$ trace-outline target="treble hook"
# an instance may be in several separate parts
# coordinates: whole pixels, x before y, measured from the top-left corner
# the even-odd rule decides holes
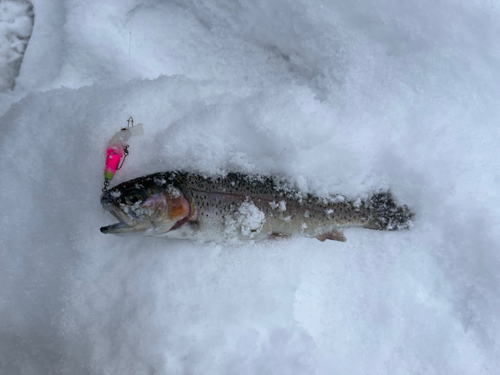
[[[124,148],[123,152],[124,152],[123,160],[122,158],[121,163],[117,168],[117,170],[120,170],[122,167],[126,158],[128,155],[129,154],[128,149],[129,146],[128,145]]]

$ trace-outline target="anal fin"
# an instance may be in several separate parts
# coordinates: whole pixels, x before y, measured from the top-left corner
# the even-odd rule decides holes
[[[343,233],[343,231],[336,230],[332,230],[331,232],[321,234],[315,237],[320,241],[323,242],[328,239],[329,240],[334,240],[342,242],[346,242],[346,238]]]

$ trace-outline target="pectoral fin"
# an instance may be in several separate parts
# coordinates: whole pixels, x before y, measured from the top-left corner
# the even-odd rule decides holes
[[[342,242],[346,242],[346,238],[343,233],[342,231],[336,230],[332,230],[331,232],[318,235],[316,237],[319,241],[323,242],[328,239],[329,240],[334,240]]]

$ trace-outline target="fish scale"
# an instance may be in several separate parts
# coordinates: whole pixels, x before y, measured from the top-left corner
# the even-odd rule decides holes
[[[105,233],[113,233],[140,232],[145,235],[164,236],[174,238],[189,238],[194,240],[223,241],[233,238],[258,240],[278,236],[295,236],[314,237],[321,240],[330,239],[345,241],[345,237],[338,230],[349,227],[362,227],[371,229],[388,230],[409,229],[413,213],[405,206],[397,206],[390,192],[378,192],[366,201],[350,201],[341,196],[334,196],[326,199],[303,193],[284,184],[280,178],[234,173],[213,177],[184,172],[173,171],[159,173],[138,178],[121,184],[104,193],[101,199],[103,206],[124,222],[100,229]],[[168,191],[177,188],[185,202],[183,211],[174,211]],[[165,212],[157,212],[165,205],[169,207]],[[156,206],[152,202],[166,202]]]
[[[235,173],[231,173],[224,177],[208,178],[192,175],[179,175],[176,180],[192,192],[192,196],[199,213],[208,216],[213,220],[217,219],[219,215],[234,215],[238,209],[238,203],[250,200],[265,216],[266,221],[263,232],[285,233],[290,234],[296,231],[312,234],[324,232],[324,227],[337,227],[364,226],[370,217],[370,213],[364,202],[357,207],[354,202],[325,203],[323,199],[306,195],[302,195],[297,191],[280,189],[272,178],[255,178]],[[279,206],[279,202],[284,202],[285,210],[280,210],[273,205]],[[303,224],[314,230],[304,230]],[[291,220],[285,220],[288,216]]]

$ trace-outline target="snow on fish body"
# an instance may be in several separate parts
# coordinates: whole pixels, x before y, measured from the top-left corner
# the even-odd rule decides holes
[[[121,222],[101,228],[101,232],[107,234],[137,234],[218,242],[234,239],[259,240],[277,236],[295,236],[316,238],[322,241],[328,239],[346,241],[341,229],[351,227],[359,227],[381,230],[397,230],[410,228],[413,213],[405,206],[397,206],[389,192],[378,192],[366,201],[347,201],[342,195],[326,199],[302,194],[296,190],[281,187],[277,178],[230,173],[222,177],[207,177],[190,173],[173,171],[158,173],[134,179],[118,185],[103,193],[101,200],[101,205]]]

